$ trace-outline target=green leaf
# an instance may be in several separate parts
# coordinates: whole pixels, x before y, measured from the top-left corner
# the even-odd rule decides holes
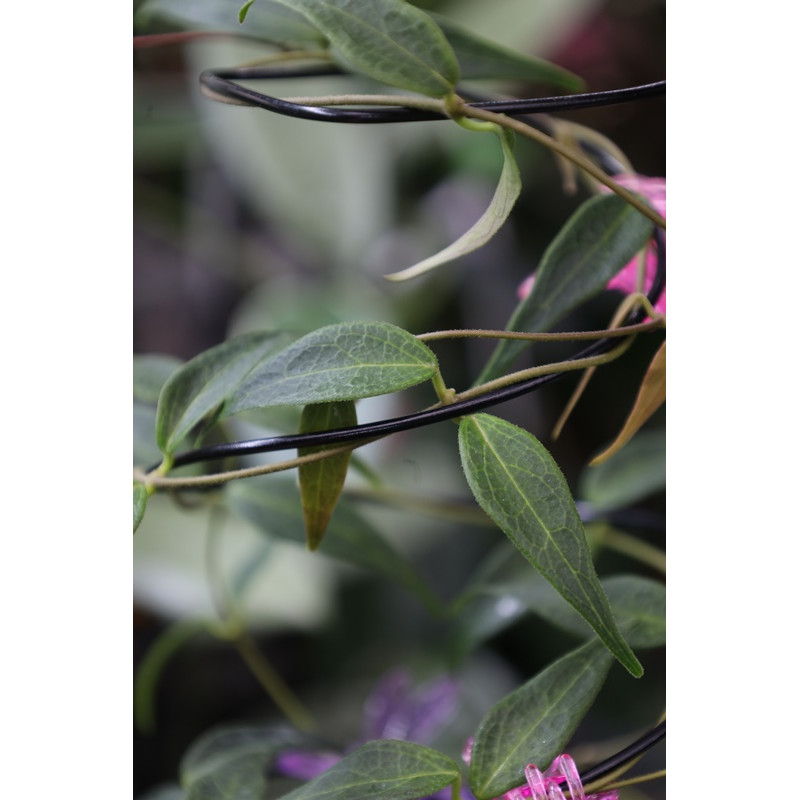
[[[239,727],[213,730],[197,740],[184,755],[180,765],[181,784],[186,791],[186,800],[263,800],[267,785],[266,774],[271,758],[276,751],[288,746],[301,746],[308,744],[309,738],[290,730],[262,727]]]
[[[537,271],[532,291],[516,308],[507,326],[508,331],[545,332],[567,313],[602,290],[606,285],[646,244],[652,233],[652,223],[618,196],[609,194],[596,197],[585,202],[572,216],[547,248]],[[529,345],[517,340],[503,340],[497,347],[476,383],[483,383],[505,374],[517,356]]]
[[[428,609],[436,613],[440,610],[439,603],[414,569],[370,524],[344,503],[340,501],[331,517],[327,534],[317,550],[322,554],[364,569],[383,579],[399,584],[416,596]],[[226,491],[233,510],[269,535],[301,544],[305,543],[305,530],[302,515],[299,491],[293,482],[279,479],[272,476],[229,484]]]
[[[255,39],[285,47],[305,49],[319,49],[326,46],[327,41],[324,35],[306,20],[304,16],[272,0],[259,0],[247,13],[247,24],[243,26],[237,19],[235,9],[229,0],[146,0],[137,8],[134,18],[135,31],[139,34],[161,32],[165,30],[202,31],[224,32]]]
[[[567,91],[581,91],[585,85],[584,81],[573,73],[544,60],[521,54],[475,34],[445,17],[432,12],[431,16],[442,30],[457,56],[462,80],[489,79],[507,79],[546,84],[562,88]]]
[[[391,324],[380,322],[349,322],[324,327],[305,336],[256,367],[234,392],[222,412],[222,416],[228,416],[245,410],[280,405],[301,405],[355,399],[394,392],[432,378],[437,370],[436,358],[431,350],[411,334]]]
[[[339,455],[300,466],[298,471],[308,550],[316,550],[322,539],[342,490],[352,452],[346,452]],[[299,432],[304,433],[354,426],[357,422],[355,403],[350,401],[305,405],[301,417]],[[314,453],[327,449],[324,447],[299,448],[299,456]]]
[[[440,98],[453,91],[458,80],[458,61],[444,34],[428,14],[401,0],[277,0],[284,5],[301,13],[328,38],[335,56],[347,66],[389,85]]]
[[[181,365],[181,360],[171,356],[147,354],[149,355],[134,355],[133,362],[133,399],[138,402],[155,405],[157,403],[160,392],[167,380]]]
[[[504,162],[499,182],[489,207],[473,226],[453,243],[438,253],[404,270],[385,276],[391,280],[398,281],[407,280],[418,276],[440,265],[453,260],[480,248],[493,237],[506,221],[520,193],[521,187],[520,173],[513,155],[513,136],[506,130],[497,128],[496,132],[501,144]]]
[[[625,507],[664,489],[666,484],[666,446],[664,430],[641,431],[619,452],[600,465],[583,470],[578,483],[578,497],[584,499],[597,509],[605,511]]]
[[[144,515],[148,497],[148,493],[146,487],[141,484],[134,484],[133,489],[133,530],[136,531]]]
[[[238,17],[240,24],[244,23],[248,13],[255,0],[248,0],[240,9]]]
[[[591,626],[613,654],[637,678],[644,670],[617,628],[610,606],[595,571],[583,526],[566,482],[557,465],[543,445],[528,432],[506,421],[487,414],[477,414],[462,419],[459,425],[459,443],[463,467],[470,487],[479,504],[525,557],[555,588]]]
[[[470,788],[478,800],[490,800],[525,782],[524,769],[529,762],[545,766],[562,751],[599,692],[613,660],[596,639],[558,660],[499,702],[489,711],[480,724],[474,739],[469,774]]]
[[[171,454],[193,427],[221,405],[251,369],[285,341],[284,335],[274,332],[258,332],[237,337],[200,354],[173,373],[163,387],[158,403],[156,427],[156,441],[164,454]]]
[[[397,800],[414,800],[428,796],[452,784],[459,779],[459,768],[453,760],[435,750],[405,741],[386,739],[368,742],[352,752],[324,773],[301,787],[283,796],[281,800]]]

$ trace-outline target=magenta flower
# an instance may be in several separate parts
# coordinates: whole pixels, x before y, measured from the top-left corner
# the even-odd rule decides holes
[[[666,178],[649,177],[636,174],[617,175],[613,179],[622,186],[643,196],[662,216],[666,217]],[[627,294],[637,291],[639,268],[639,259],[638,254],[606,284],[608,289],[621,291]],[[657,268],[657,256],[655,246],[651,244],[646,255],[645,278],[644,291],[652,284]],[[531,292],[535,276],[529,276],[518,288],[518,295],[521,301]],[[656,312],[666,314],[666,292],[664,289],[654,306]],[[602,185],[601,190],[604,194],[611,191]]]
[[[280,774],[304,780],[311,780],[334,765],[348,752],[364,742],[379,739],[398,739],[423,744],[429,743],[452,716],[457,707],[458,683],[450,678],[441,678],[414,688],[406,671],[396,670],[383,677],[365,703],[363,725],[363,739],[352,744],[345,752],[325,751],[285,750],[276,758],[275,767]],[[430,798],[451,798],[450,789],[446,789]],[[473,798],[466,789],[462,795],[465,800]]]

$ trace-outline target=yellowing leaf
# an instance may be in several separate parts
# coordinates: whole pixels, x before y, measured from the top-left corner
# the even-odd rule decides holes
[[[666,342],[664,342],[655,355],[641,384],[634,406],[617,438],[609,447],[590,462],[590,466],[598,465],[608,459],[623,447],[652,415],[666,401]]]
[[[299,477],[303,515],[306,532],[306,540],[309,550],[316,550],[321,542],[341,492],[345,480],[351,453],[347,452],[299,466]],[[358,424],[354,401],[335,402],[305,405],[300,420],[300,433],[305,433],[353,426]],[[304,455],[326,449],[325,447],[300,448],[299,454]]]

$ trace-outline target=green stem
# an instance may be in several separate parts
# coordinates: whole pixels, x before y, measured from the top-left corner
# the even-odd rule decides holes
[[[312,716],[296,697],[259,649],[256,643],[246,630],[242,629],[233,639],[234,645],[251,671],[270,697],[297,729],[304,731],[312,731],[316,728],[316,724]]]
[[[455,395],[454,401],[458,402],[478,396],[520,381],[539,376],[560,372],[579,370],[611,362],[624,353],[632,344],[634,337],[630,337],[614,348],[606,353],[581,359],[562,361],[518,371],[480,385]]]
[[[206,568],[215,606],[222,621],[222,635],[232,642],[256,679],[276,705],[294,726],[303,731],[314,730],[315,724],[313,718],[259,649],[255,641],[247,630],[236,602],[226,583],[217,550],[222,521],[220,509],[214,508],[210,518],[206,552]]]
[[[436,393],[441,405],[447,405],[452,403],[455,396],[455,391],[452,389],[447,387],[444,381],[440,370],[437,368],[436,372],[431,379]]]
[[[603,170],[579,153],[548,135],[520,121],[504,115],[471,106],[464,102],[459,109],[459,114],[495,123],[535,141],[572,162],[622,198],[662,229],[666,231],[666,221],[661,215],[636,195],[620,185],[606,174]]]
[[[145,484],[155,490],[190,488],[209,488],[225,484],[229,481],[289,470],[304,464],[320,460],[343,453],[370,443],[375,440],[371,439],[306,455],[278,463],[217,473],[210,475],[182,478],[175,478],[159,477],[153,473],[145,477]],[[141,482],[141,471],[134,470],[134,479]]]
[[[625,336],[665,328],[666,322],[662,314],[651,321],[623,327],[594,331],[546,333],[545,332],[535,333],[481,329],[453,329],[419,334],[415,337],[422,342],[453,338],[476,338],[513,339],[533,341],[576,341]]]
[[[654,568],[663,574],[666,574],[666,558],[664,552],[650,544],[628,534],[622,532],[610,526],[605,526],[597,536],[597,540],[600,545],[608,548]]]
[[[631,205],[665,231],[667,221],[637,195],[618,184],[599,167],[575,150],[552,137],[520,121],[505,115],[468,105],[464,100],[452,94],[445,100],[405,95],[355,95],[314,97],[299,97],[287,98],[290,102],[313,106],[336,105],[393,105],[439,112],[452,118],[463,127],[468,127],[463,118],[482,120],[511,130],[544,146],[576,165]]]

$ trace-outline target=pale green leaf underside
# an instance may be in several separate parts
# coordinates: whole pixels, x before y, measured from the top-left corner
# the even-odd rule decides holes
[[[507,326],[510,331],[545,332],[567,313],[601,291],[606,285],[646,244],[652,233],[653,226],[650,221],[618,196],[609,194],[596,197],[587,201],[574,213],[548,247],[537,270],[533,288],[529,295],[519,303]],[[496,378],[506,373],[516,357],[529,345],[525,342],[507,340],[500,342],[476,383],[482,383]]]
[[[164,385],[159,398],[156,425],[156,440],[163,453],[172,453],[181,441],[195,426],[229,397],[234,388],[252,368],[285,341],[285,335],[273,332],[258,332],[237,337],[198,355],[173,373]]]
[[[502,419],[486,414],[478,414],[462,419],[459,425],[459,443],[463,467],[470,487],[479,504],[525,557],[591,626],[613,654],[635,676],[642,675],[642,667],[618,630],[610,606],[597,576],[581,521],[565,480],[556,463],[541,443],[528,432]]]
[[[376,0],[366,3],[361,0],[278,0],[284,5],[302,14],[329,39],[333,54],[349,66],[383,83],[435,97],[441,97],[453,91],[459,77],[457,57],[441,30],[428,14],[401,0]]]
[[[281,800],[400,800],[417,800],[438,791],[455,782],[459,776],[459,769],[453,760],[432,749],[404,741],[387,739],[368,742],[346,756],[326,772],[299,788],[283,796]]]
[[[354,322],[327,326],[308,334],[254,368],[236,389],[221,413],[224,417],[249,409],[283,405],[299,405],[356,399],[394,392],[430,379],[437,370],[436,358],[432,351],[411,334],[391,324],[380,322]]]
[[[504,130],[498,130],[498,136],[502,148],[504,163],[499,181],[489,207],[473,226],[453,243],[436,254],[404,270],[384,276],[390,280],[399,281],[415,278],[439,266],[476,250],[488,242],[504,224],[516,202],[521,190],[521,182],[519,170],[513,155],[513,137]]]
[[[318,49],[326,46],[325,36],[302,15],[272,0],[258,0],[248,11],[245,24],[240,24],[237,18],[236,4],[231,5],[231,0],[146,0],[137,9],[133,19],[136,33],[162,32],[166,28],[193,31],[199,30],[229,33],[258,39],[272,44],[294,48]]]
[[[569,91],[581,91],[584,87],[584,81],[572,73],[547,61],[516,52],[494,42],[477,35],[445,17],[432,12],[431,16],[439,25],[456,54],[460,68],[460,76],[462,80],[486,79],[505,79],[547,84],[559,87]]]
[[[478,800],[494,798],[514,787],[525,783],[524,769],[527,764],[547,765],[562,751],[599,692],[613,661],[607,650],[595,639],[558,660],[499,702],[489,711],[480,724],[474,739],[469,774],[470,788]]]

